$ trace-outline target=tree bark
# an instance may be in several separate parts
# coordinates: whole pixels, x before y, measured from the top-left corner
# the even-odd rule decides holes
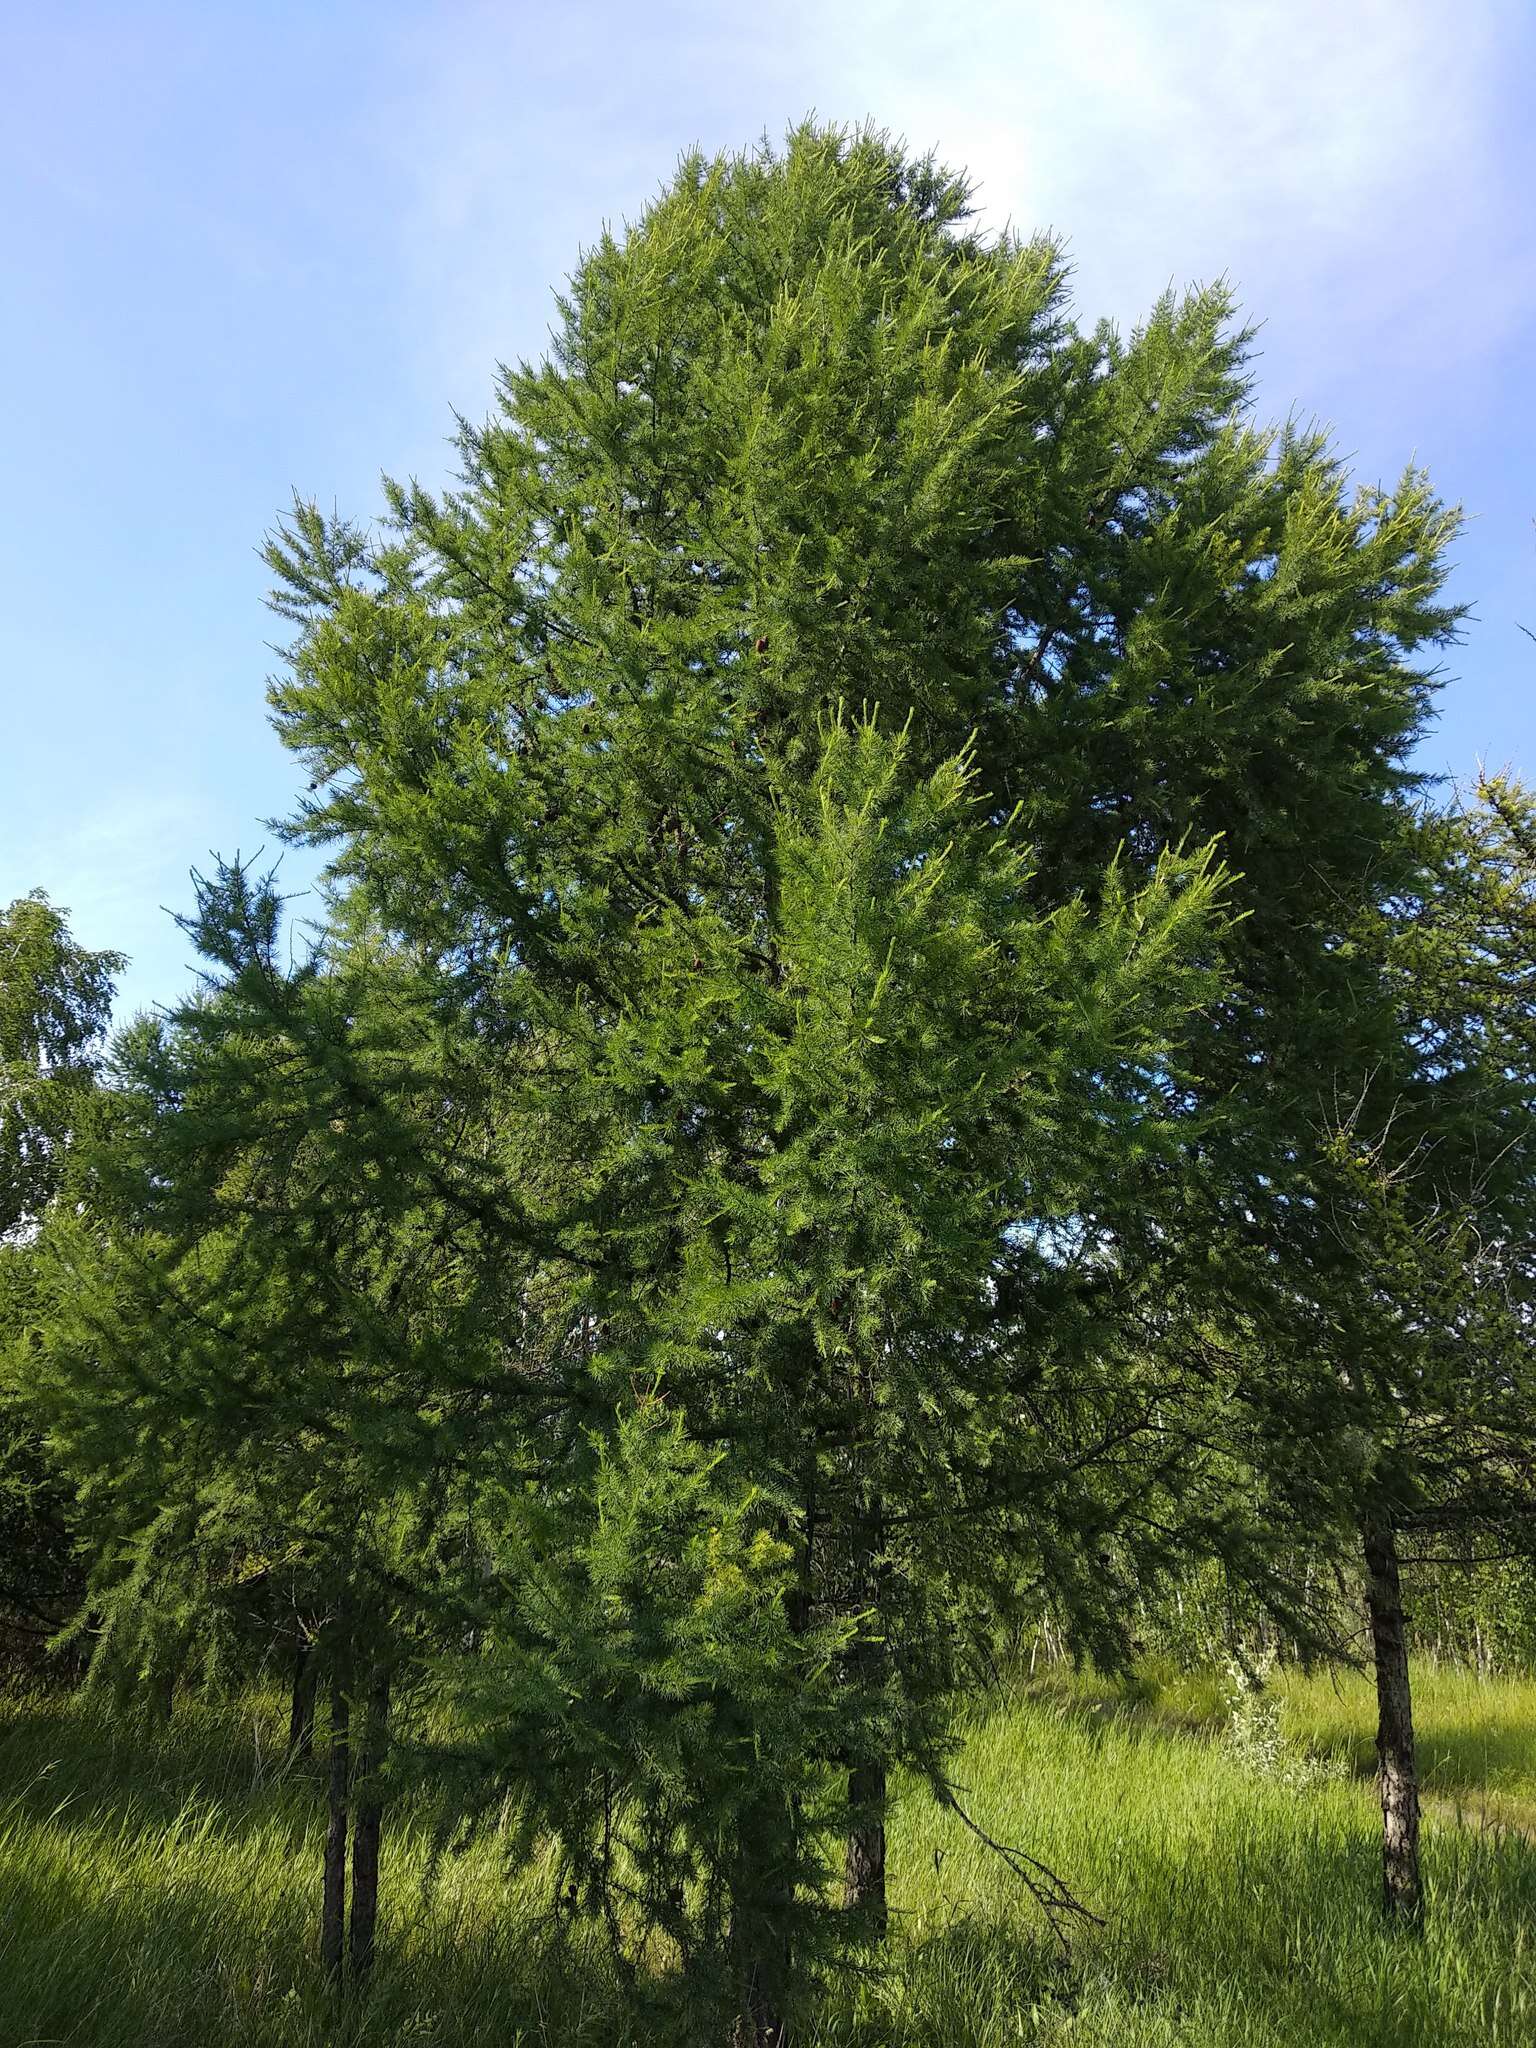
[[[163,1669],[154,1676],[151,1688],[152,1713],[155,1719],[164,1726],[172,1721],[174,1709],[176,1678],[175,1666]]]
[[[742,2016],[736,2032],[736,2048],[787,2048],[789,2037],[782,2004],[789,1964],[787,1945],[770,1931],[756,1930],[757,1938],[751,1943],[754,1953],[744,1959],[744,1999]]]
[[[1367,1602],[1377,1681],[1379,1785],[1383,1822],[1383,1906],[1390,1920],[1415,1925],[1422,1917],[1423,1897],[1419,1856],[1419,1796],[1406,1633],[1395,1531],[1388,1515],[1374,1514],[1366,1519],[1363,1530]]]
[[[334,1982],[341,1978],[345,1933],[345,1889],[349,1816],[348,1799],[350,1778],[349,1703],[340,1670],[332,1678],[327,1838],[325,1842],[321,1940],[321,1957],[327,1976]]]
[[[379,1672],[370,1689],[365,1736],[360,1759],[361,1782],[354,1829],[350,1953],[354,1981],[360,1984],[366,1979],[374,1959],[379,1880],[379,1859],[384,1797],[379,1776],[384,1761],[388,1731],[389,1682],[387,1674]]]
[[[788,2039],[787,2024],[778,2012],[775,2000],[760,1976],[754,1974],[749,1983],[747,2010],[741,2039],[752,2048],[787,2048]]]
[[[777,1821],[769,1799],[743,1813],[737,1867],[733,1882],[730,1938],[742,2003],[735,2036],[737,2048],[786,2048],[788,2033],[785,2012],[793,1958],[788,1926],[791,1895],[779,1862],[785,1848],[782,1822]]]
[[[311,1645],[303,1640],[296,1646],[292,1683],[288,1750],[291,1757],[309,1758],[313,1752],[315,1696],[318,1674]]]
[[[863,1916],[872,1938],[883,1941],[889,1928],[886,1889],[886,1833],[884,1815],[886,1796],[886,1770],[881,1762],[856,1766],[849,1772],[848,1793],[851,1821],[845,1851],[844,1907]]]
[[[845,1848],[844,1907],[861,1918],[864,1932],[875,1941],[884,1941],[888,1928],[885,1815],[887,1780],[885,1756],[865,1754],[851,1762],[848,1779],[849,1825]],[[861,1695],[861,1714],[867,1714],[886,1675],[887,1646],[880,1631],[881,1595],[879,1557],[884,1541],[882,1504],[877,1494],[865,1500],[855,1539],[854,1581],[857,1599],[873,1616],[875,1633],[864,1635],[853,1649],[851,1677]]]

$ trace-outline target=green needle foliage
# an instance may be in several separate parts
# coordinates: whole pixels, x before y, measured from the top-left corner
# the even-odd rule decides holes
[[[1019,1358],[993,1339],[996,1268],[1011,1233],[1073,1215],[1089,1178],[1157,1124],[1135,1080],[1209,977],[1188,958],[1209,931],[1218,878],[1204,862],[1176,863],[1135,895],[1113,887],[1100,911],[1035,912],[1024,859],[977,805],[964,761],[912,783],[904,738],[834,720],[808,786],[786,778],[773,806],[776,915],[739,932],[704,893],[641,919],[607,968],[611,1009],[514,966],[503,979],[500,1012],[530,1002],[529,1035],[552,1052],[507,1093],[560,1166],[580,1258],[545,1280],[544,1311],[587,1337],[591,1386],[615,1419],[580,1487],[602,1551],[637,1415],[666,1415],[651,1456],[708,1446],[719,1542],[732,1549],[742,1487],[763,1519],[756,1624],[779,1648],[774,1688],[746,1655],[701,1664],[676,1705],[680,1728],[734,1724],[757,1762],[733,1777],[727,1742],[690,1740],[688,1798],[712,1817],[687,1843],[703,1892],[669,1874],[674,1898],[724,1899],[738,1951],[757,1917],[768,1931],[735,1960],[744,1981],[757,1981],[807,1908],[816,1919],[815,1839],[836,1817],[818,1780],[830,1765],[943,1768],[950,1701],[981,1646],[1001,1589],[1037,1571],[1072,1532],[1028,1498],[1066,1456],[1023,1422]],[[575,1667],[567,1688],[594,1710],[584,1788],[551,1788],[551,1824],[588,1812],[618,1742],[634,1742],[619,1783],[644,1784],[655,1771],[653,1709],[627,1728],[607,1675]],[[584,1603],[552,1597],[544,1605],[573,1625]],[[671,1808],[660,1800],[641,1823],[650,1840]],[[591,1652],[586,1633],[558,1651],[562,1660]],[[703,1484],[688,1454],[676,1480]],[[999,1579],[1001,1532],[1013,1554]]]
[[[883,1931],[887,1787],[909,1770],[950,1803],[955,1709],[1009,1617],[1048,1601],[1074,1649],[1125,1655],[1131,1592],[1212,1555],[1278,1605],[1297,1549],[1349,1521],[1382,1396],[1339,1366],[1342,1255],[1320,1199],[1337,1115],[1401,1033],[1392,979],[1351,936],[1410,889],[1423,864],[1410,755],[1455,616],[1439,599],[1453,521],[1418,475],[1352,496],[1322,435],[1249,420],[1244,335],[1222,288],[1164,300],[1130,338],[1074,325],[1056,245],[976,233],[962,182],[875,136],[807,128],[741,159],[691,159],[634,227],[600,239],[572,277],[548,360],[504,371],[495,415],[461,431],[457,490],[388,485],[386,521],[369,532],[300,503],[268,551],[294,641],[270,705],[313,780],[292,834],[331,850],[335,917],[313,960],[279,966],[279,901],[236,868],[205,885],[196,931],[212,976],[206,997],[124,1051],[128,1126],[97,1159],[98,1207],[57,1233],[46,1389],[56,1437],[98,1487],[114,1535],[96,1611],[161,1643],[218,1590],[175,1577],[203,1530],[224,1590],[276,1576],[350,1698],[381,1668],[441,1691],[454,1737],[416,1742],[454,1782],[464,1824],[507,1805],[557,1851],[565,1896],[601,1917],[622,1965],[679,1960],[772,2041],[807,1963]],[[1049,1913],[1073,1912],[1059,1879],[1008,1851]],[[846,1830],[847,1911],[827,1883]]]
[[[1262,1242],[1295,1203],[1290,1164],[1314,1152],[1324,1092],[1362,1056],[1335,936],[1408,862],[1411,745],[1430,692],[1415,650],[1449,632],[1438,555],[1453,526],[1419,479],[1350,500],[1321,436],[1246,423],[1242,335],[1220,290],[1164,302],[1130,341],[1071,327],[1055,248],[973,234],[961,184],[875,138],[804,129],[778,154],[687,164],[625,238],[604,237],[572,280],[550,361],[506,373],[498,416],[462,433],[463,489],[442,499],[397,486],[377,538],[301,507],[270,553],[298,640],[271,697],[280,732],[311,763],[315,790],[295,831],[327,845],[385,926],[441,962],[460,1023],[495,1060],[565,1207],[550,1223],[572,1255],[547,1296],[591,1333],[595,1378],[660,1399],[787,1505],[782,1533],[801,1555],[801,1616],[873,1616],[838,1677],[850,1700],[841,1757],[876,1814],[887,1762],[934,1759],[972,1620],[1028,1585],[1066,1601],[1077,1640],[1114,1642],[1114,1535],[1128,1575],[1156,1568],[1196,1460],[1168,1458],[1176,1402],[1210,1398],[1182,1361],[1221,1316],[1233,1356],[1279,1313]],[[1298,1399],[1330,1423],[1338,1378],[1308,1334],[1256,1387],[1271,1436]],[[1206,1544],[1249,1544],[1219,1490],[1183,1512]],[[1240,872],[1213,918],[1209,864],[1186,853],[1220,832]]]
[[[1408,1348],[1414,1366],[1397,1365],[1392,1394],[1403,1415],[1388,1467],[1402,1521],[1458,1542],[1485,1536],[1499,1549],[1527,1549],[1532,1506],[1533,1446],[1528,1327],[1531,1301],[1536,1110],[1536,808],[1529,793],[1508,779],[1490,779],[1460,807],[1426,821],[1422,884],[1362,935],[1362,946],[1375,952],[1400,1021],[1397,1066],[1380,1074],[1339,1137],[1340,1177],[1361,1203],[1350,1246],[1363,1287],[1378,1294],[1385,1331],[1372,1348],[1384,1362]]]
[[[120,954],[85,950],[70,935],[66,915],[39,892],[15,901],[0,916],[0,1240],[8,1240],[38,1221],[61,1186],[69,1141],[91,1101],[118,971],[126,964]]]
[[[40,1308],[35,1234],[53,1205],[70,1190],[72,1142],[107,1111],[98,1083],[101,1050],[122,955],[86,950],[71,936],[65,913],[36,892],[0,912],[0,1647],[35,1654],[64,1619],[81,1586],[74,1550],[78,1522],[67,1479],[46,1453],[31,1408],[31,1336]]]
[[[208,957],[208,988],[164,1024],[134,1029],[116,1048],[118,1116],[109,1141],[88,1155],[93,1199],[84,1215],[59,1218],[42,1241],[52,1298],[36,1366],[37,1388],[61,1455],[81,1475],[113,1540],[98,1546],[89,1624],[102,1657],[144,1670],[179,1664],[192,1645],[215,1666],[249,1630],[350,1666],[366,1640],[373,1662],[393,1656],[379,1619],[399,1603],[394,1581],[423,1543],[439,1434],[449,1437],[496,1348],[502,1269],[487,1264],[478,1209],[486,1176],[478,1102],[451,1065],[404,962],[366,948],[279,965],[280,901],[236,868],[202,886],[199,915],[187,925]]]

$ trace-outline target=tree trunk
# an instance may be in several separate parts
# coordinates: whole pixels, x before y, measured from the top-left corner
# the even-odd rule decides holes
[[[788,2038],[785,2012],[793,1958],[788,1926],[791,1897],[780,1862],[785,1850],[783,1821],[769,1800],[743,1813],[732,1892],[731,1943],[742,2001],[735,2037],[737,2048],[785,2048]]]
[[[292,1684],[288,1752],[291,1757],[309,1758],[313,1752],[315,1696],[318,1673],[311,1644],[301,1640],[296,1648]]]
[[[883,1754],[858,1756],[856,1751],[848,1776],[849,1828],[845,1845],[844,1907],[860,1917],[863,1932],[876,1941],[883,1941],[888,1931],[885,1812],[887,1785],[886,1761]],[[871,1612],[873,1633],[864,1633],[853,1649],[850,1676],[862,1698],[860,1718],[867,1715],[886,1675],[887,1649],[881,1630],[881,1569],[878,1561],[883,1544],[883,1509],[878,1494],[867,1497],[855,1538],[854,1583],[859,1604]]]
[[[374,1676],[368,1704],[366,1731],[360,1757],[361,1780],[354,1831],[350,1952],[354,1981],[360,1984],[366,1979],[374,1958],[378,1895],[379,1858],[384,1796],[379,1776],[383,1765],[388,1735],[389,1679],[382,1671]]]
[[[888,1930],[888,1910],[886,1892],[886,1832],[885,1828],[886,1772],[882,1763],[855,1766],[849,1773],[848,1794],[851,1820],[845,1855],[844,1907],[862,1916],[873,1939],[883,1940]]]
[[[749,1943],[754,1953],[743,1958],[744,1997],[742,2013],[735,2035],[736,2048],[788,2048],[788,2025],[783,2013],[783,1999],[789,1967],[788,1945],[769,1930],[757,1926]]]
[[[1387,1515],[1369,1516],[1363,1530],[1368,1612],[1374,1653],[1379,1716],[1377,1746],[1383,1827],[1383,1904],[1389,1919],[1416,1924],[1422,1916],[1423,1900],[1419,1859],[1419,1798],[1408,1657],[1395,1531]]]
[[[348,1827],[348,1799],[350,1775],[349,1728],[349,1702],[344,1688],[343,1675],[338,1669],[332,1680],[328,1809],[328,1829],[325,1846],[321,1941],[321,1957],[327,1976],[334,1982],[340,1979],[344,1952],[345,1891]]]
[[[749,1979],[746,2009],[739,2037],[743,2048],[787,2048],[788,2038],[787,2025],[778,2012],[776,2001],[765,1981],[766,1973],[754,1972]]]

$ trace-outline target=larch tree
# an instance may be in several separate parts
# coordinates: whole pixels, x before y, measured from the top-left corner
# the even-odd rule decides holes
[[[1357,1277],[1360,1355],[1372,1361],[1387,1406],[1362,1517],[1368,1616],[1378,1686],[1384,1901],[1389,1915],[1416,1924],[1424,1908],[1418,1853],[1418,1786],[1401,1550],[1422,1558],[1490,1546],[1499,1554],[1530,1556],[1536,1501],[1536,1384],[1530,1338],[1536,1208],[1536,809],[1528,792],[1506,778],[1489,778],[1468,802],[1424,821],[1425,858],[1420,881],[1360,932],[1361,952],[1376,956],[1399,1019],[1397,1058],[1384,1062],[1339,1132],[1339,1173],[1330,1218]]]
[[[294,641],[270,704],[313,781],[292,833],[329,849],[340,908],[328,953],[281,968],[276,898],[229,870],[205,891],[197,928],[218,984],[125,1062],[130,1119],[99,1156],[97,1209],[58,1230],[44,1378],[55,1437],[99,1482],[118,1540],[97,1594],[109,1629],[146,1615],[163,1638],[190,1529],[233,1571],[297,1556],[325,1581],[334,1782],[324,1946],[335,1962],[352,1780],[347,1716],[407,1652],[452,1694],[466,1819],[511,1795],[628,1963],[654,1932],[722,1976],[751,2036],[780,2039],[803,1966],[885,1927],[885,1820],[894,1769],[920,1770],[948,1802],[952,1706],[1015,1605],[1047,1597],[1075,1649],[1125,1654],[1127,1589],[1202,1554],[1285,1600],[1283,1538],[1359,1509],[1359,1444],[1387,1410],[1341,1355],[1339,1252],[1321,1198],[1336,1120],[1401,1028],[1389,987],[1349,935],[1412,884],[1419,844],[1410,753],[1430,706],[1450,516],[1419,477],[1353,494],[1321,434],[1256,427],[1229,295],[1167,297],[1130,338],[1073,324],[1057,246],[976,231],[963,183],[876,136],[806,128],[740,159],[692,158],[632,229],[600,238],[571,280],[548,359],[505,371],[492,419],[462,428],[457,489],[391,485],[377,531],[298,507],[268,551]],[[1073,1910],[1058,1879],[1014,1856],[1049,1911]]]
[[[57,1216],[39,1240],[41,1310],[33,1346],[34,1403],[59,1462],[78,1480],[93,1523],[93,1563],[79,1631],[99,1671],[173,1679],[195,1651],[208,1674],[246,1672],[251,1639],[304,1651],[302,1681],[327,1699],[329,1780],[320,1949],[330,1975],[365,1975],[373,1958],[391,1690],[414,1681],[458,1618],[444,1591],[460,1567],[456,1444],[491,1378],[516,1413],[519,1389],[500,1352],[506,1307],[490,1298],[518,1282],[502,1234],[487,1241],[485,1117],[471,1081],[448,1057],[407,962],[335,933],[324,949],[285,963],[278,895],[236,866],[203,883],[189,930],[205,956],[205,987],[166,1019],[127,1032],[114,1050],[117,1115],[83,1155],[81,1213]]]
[[[0,1239],[10,1240],[39,1220],[62,1186],[69,1142],[91,1103],[123,955],[83,948],[71,935],[66,914],[36,891],[0,912]]]
[[[462,431],[459,490],[394,486],[377,535],[299,507],[270,554],[297,637],[272,710],[314,780],[295,835],[332,848],[336,879],[443,969],[443,1010],[494,1059],[510,1121],[537,1132],[553,1200],[541,1299],[590,1340],[592,1377],[622,1434],[644,1402],[771,1502],[772,1604],[835,1682],[850,1805],[849,1895],[866,1927],[882,1923],[886,1774],[897,1761],[941,1769],[944,1711],[967,1653],[1020,1584],[1049,1584],[1078,1643],[1116,1643],[1114,1543],[1132,1572],[1157,1559],[1200,1461],[1179,1455],[1178,1402],[1207,1403],[1218,1348],[1278,1485],[1304,1439],[1330,1513],[1351,1499],[1335,1446],[1351,1396],[1316,1322],[1275,1367],[1253,1333],[1292,1309],[1317,1222],[1306,1180],[1336,1102],[1378,1043],[1341,933],[1409,871],[1415,779],[1406,763],[1433,693],[1424,655],[1455,629],[1439,594],[1453,522],[1420,477],[1353,495],[1321,434],[1251,424],[1241,333],[1222,289],[1164,300],[1131,338],[1074,327],[1055,245],[976,233],[962,183],[878,138],[808,128],[740,160],[692,159],[633,229],[602,237],[571,280],[548,361],[507,371],[493,419]],[[810,1803],[794,1790],[737,1809],[728,1924],[745,2001],[772,2032],[795,1899],[814,1894],[797,1840]],[[1262,1544],[1229,1503],[1195,1502],[1186,1534],[1261,1570]],[[1217,908],[1205,847],[1217,837],[1232,874]],[[781,1707],[731,1710],[757,1743]],[[1149,1330],[1161,1364],[1137,1398]],[[1120,1487],[1128,1440],[1148,1455]]]

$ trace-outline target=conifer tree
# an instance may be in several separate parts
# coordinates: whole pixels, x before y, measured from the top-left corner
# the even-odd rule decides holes
[[[433,1588],[454,1535],[453,1440],[492,1382],[516,1410],[517,1376],[503,1367],[494,1292],[514,1282],[503,1240],[483,1258],[484,1126],[474,1094],[445,1060],[406,964],[341,942],[290,967],[280,961],[280,899],[236,867],[203,884],[192,930],[208,962],[205,991],[161,1024],[128,1033],[116,1049],[119,1115],[87,1154],[84,1212],[55,1219],[40,1242],[44,1303],[34,1354],[35,1403],[59,1460],[85,1487],[95,1550],[82,1628],[100,1674],[173,1675],[196,1645],[209,1675],[244,1658],[257,1606],[268,1635],[306,1649],[306,1682],[327,1697],[331,1764],[321,1954],[332,1975],[342,1973],[348,1860],[352,1868],[351,1969],[365,1973],[373,1957],[389,1697],[442,1639],[444,1603]]]
[[[1375,1367],[1386,1408],[1362,1515],[1369,1617],[1378,1682],[1385,1904],[1389,1914],[1416,1924],[1424,1906],[1417,1851],[1418,1799],[1406,1617],[1403,1610],[1399,1549],[1492,1542],[1502,1554],[1529,1554],[1536,1498],[1536,1386],[1528,1337],[1536,1195],[1536,1012],[1536,832],[1530,795],[1506,779],[1483,782],[1472,803],[1425,820],[1423,879],[1362,934],[1362,951],[1376,953],[1400,1023],[1398,1058],[1378,1071],[1341,1132],[1332,1225],[1354,1268],[1366,1320],[1357,1349]]]
[[[71,935],[65,914],[39,891],[13,902],[0,916],[0,1239],[10,1240],[40,1219],[62,1184],[68,1144],[91,1099],[118,974],[126,962],[120,953],[83,949]]]
[[[695,1439],[722,1440],[792,1498],[787,1537],[827,1562],[810,1607],[880,1616],[844,1680],[885,1702],[885,1722],[849,1720],[854,1886],[877,1921],[884,1761],[922,1751],[898,1730],[937,1669],[923,1616],[995,1607],[1010,1579],[1052,1574],[1078,1641],[1115,1639],[1102,1560],[1113,1513],[1032,1467],[1056,1398],[1115,1442],[1137,1307],[1161,1288],[1165,1402],[1196,1330],[1251,1328],[1280,1301],[1262,1250],[1277,1233],[1305,1258],[1292,1161],[1313,1159],[1333,1090],[1374,1052],[1339,932],[1398,884],[1412,859],[1410,750],[1432,687],[1417,654],[1455,626],[1437,597],[1451,520],[1418,477],[1352,498],[1321,435],[1248,423],[1241,334],[1222,290],[1165,300],[1131,339],[1073,328],[1055,248],[974,233],[961,183],[869,136],[807,130],[742,160],[692,160],[633,230],[601,240],[573,278],[549,361],[506,373],[497,417],[462,434],[463,489],[442,498],[396,486],[378,538],[301,506],[270,554],[298,639],[273,712],[316,779],[297,832],[326,845],[387,926],[451,964],[461,1026],[503,1051],[519,1119],[545,1115],[553,1178],[576,1191],[559,1233],[594,1265],[565,1279],[594,1325],[598,1373],[660,1370]],[[857,812],[878,776],[846,785],[847,732],[899,749],[883,817],[963,769],[974,832],[1028,849],[1030,913],[1086,949],[1006,1024],[1031,1121],[1010,1131],[964,1257],[968,1145],[943,1087],[917,1119],[934,1151],[900,1154],[905,1094],[961,1074],[985,1007],[950,968],[901,985],[901,1059],[860,1074],[878,1049],[844,1037],[841,1091],[760,1062],[776,1041],[805,1057],[822,1012],[801,985],[870,884],[844,828],[840,869],[795,848],[808,796]],[[1232,855],[1237,927],[1186,931],[1181,954],[1226,976],[1188,1045],[1172,1016],[1126,1000],[1150,976],[1125,923],[1159,929],[1182,854],[1218,833]],[[1296,1343],[1281,1374],[1249,1343],[1240,1390],[1284,1472],[1301,1428],[1330,1443],[1341,1397],[1334,1362]],[[784,1160],[783,1212],[806,1221],[759,1266],[744,1251],[750,1197]],[[917,935],[875,908],[894,974],[924,957]],[[1203,1504],[1189,1532],[1218,1547],[1252,1534]],[[908,1572],[895,1532],[924,1527],[934,1551]],[[811,932],[793,927],[805,872],[822,875]],[[844,1375],[841,1405],[806,1430],[829,1369]],[[799,1138],[820,1103],[837,1169]],[[854,1016],[880,983],[843,960]],[[1060,1519],[1030,1521],[1024,1473]],[[1188,1477],[1163,1461],[1143,1481],[1175,1492]],[[1074,981],[1086,995],[1079,1017],[1054,1001]],[[1179,1009],[1196,991],[1159,968]],[[1038,951],[1020,930],[998,958]]]
[[[1270,1583],[1264,1535],[1196,1445],[1219,1409],[1290,1522],[1358,1505],[1351,1436],[1382,1412],[1334,1356],[1337,1265],[1317,1199],[1326,1134],[1397,1026],[1390,996],[1346,940],[1415,873],[1412,749],[1432,692],[1423,654],[1455,628],[1438,594],[1452,521],[1419,478],[1353,496],[1321,435],[1255,428],[1227,293],[1168,297],[1129,339],[1072,324],[1056,247],[975,232],[963,183],[880,138],[808,128],[739,160],[692,159],[632,230],[601,239],[573,276],[549,360],[506,372],[495,417],[462,433],[459,490],[393,486],[375,534],[300,506],[269,552],[296,640],[272,712],[314,779],[295,834],[328,846],[349,912],[412,967],[381,1007],[358,981],[276,974],[269,919],[218,895],[206,939],[240,926],[227,1009],[165,1128],[194,1167],[140,1174],[155,1290],[187,1289],[194,1315],[235,1302],[182,1383],[219,1389],[234,1474],[296,1397],[326,1486],[348,1471],[413,1517],[451,1489],[468,1564],[435,1597],[477,1644],[481,1786],[517,1787],[621,1940],[629,1906],[695,1956],[723,1953],[758,2038],[775,2038],[819,1915],[831,1782],[846,1789],[848,1933],[880,1930],[889,1771],[921,1767],[946,1795],[947,1705],[1010,1600],[1047,1588],[1075,1646],[1116,1654],[1121,1588],[1201,1551]],[[99,1331],[61,1342],[60,1384],[74,1383]],[[424,1604],[430,1571],[400,1556],[393,1571]]]

